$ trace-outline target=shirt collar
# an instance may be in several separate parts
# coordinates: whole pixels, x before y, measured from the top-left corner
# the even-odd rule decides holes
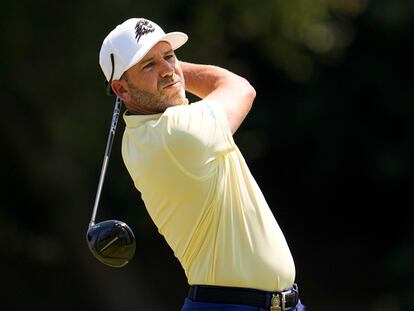
[[[148,121],[152,120],[156,120],[159,119],[162,114],[161,113],[157,114],[145,115],[132,115],[128,113],[128,110],[126,110],[123,114],[123,118],[127,127],[137,127],[143,124]]]

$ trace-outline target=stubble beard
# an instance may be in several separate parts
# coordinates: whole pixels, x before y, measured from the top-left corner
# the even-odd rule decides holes
[[[185,89],[183,85],[179,92],[171,95],[163,93],[159,91],[155,94],[139,89],[130,83],[128,81],[128,85],[131,98],[131,108],[127,109],[132,113],[143,114],[152,114],[163,113],[168,107],[188,104],[188,100],[185,96]]]

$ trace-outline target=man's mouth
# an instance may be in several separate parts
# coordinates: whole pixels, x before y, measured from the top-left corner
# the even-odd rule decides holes
[[[164,89],[172,87],[178,84],[180,81],[176,81],[169,83],[163,86],[162,88]]]

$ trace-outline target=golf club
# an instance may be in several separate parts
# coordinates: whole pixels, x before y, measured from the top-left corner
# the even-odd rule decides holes
[[[86,237],[88,246],[93,255],[101,262],[106,265],[113,267],[123,267],[132,259],[135,253],[136,245],[134,234],[127,224],[118,220],[107,220],[95,224],[95,220],[105,177],[114,137],[122,103],[120,98],[116,97],[115,105],[108,137],[100,176],[94,205],[91,219],[88,228]]]

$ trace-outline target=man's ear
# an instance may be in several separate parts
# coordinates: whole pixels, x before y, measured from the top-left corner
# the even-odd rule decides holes
[[[128,84],[127,83],[125,80],[113,80],[111,85],[114,92],[123,102],[129,102],[130,97]]]

